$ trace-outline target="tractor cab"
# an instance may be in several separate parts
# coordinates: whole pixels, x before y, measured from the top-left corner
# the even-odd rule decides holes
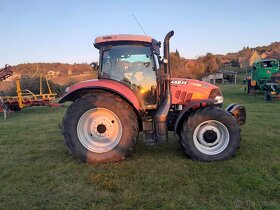
[[[117,81],[129,87],[135,94],[145,109],[155,109],[157,105],[157,84],[156,75],[159,68],[159,51],[160,43],[150,37],[145,36],[127,35],[114,35],[112,36],[104,36],[96,38],[94,46],[100,50],[99,73],[98,75],[99,79],[108,79]]]

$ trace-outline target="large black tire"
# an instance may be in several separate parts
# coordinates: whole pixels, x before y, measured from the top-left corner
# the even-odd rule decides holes
[[[221,108],[215,107],[205,107],[197,110],[191,113],[187,119],[183,123],[180,133],[180,142],[182,146],[184,153],[188,156],[195,160],[208,162],[213,161],[218,161],[227,159],[231,157],[236,153],[240,146],[241,137],[240,133],[240,129],[234,117]]]
[[[271,100],[271,96],[267,91],[265,94],[265,99],[266,101],[270,101]]]
[[[62,131],[66,145],[68,146],[70,152],[78,157],[83,161],[88,163],[113,162],[123,160],[132,150],[137,138],[139,128],[136,115],[130,106],[117,95],[105,92],[98,93],[94,93],[88,94],[77,100],[68,108],[62,122]]]

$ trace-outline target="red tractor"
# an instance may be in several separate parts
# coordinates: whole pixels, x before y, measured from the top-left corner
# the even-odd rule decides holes
[[[136,142],[139,132],[143,132],[144,142],[148,144],[165,143],[168,138],[168,131],[173,131],[179,136],[179,140],[185,154],[195,160],[204,161],[215,161],[228,159],[236,153],[240,145],[241,138],[239,125],[244,124],[246,120],[246,108],[237,104],[232,104],[225,110],[221,109],[223,97],[219,88],[211,84],[195,80],[176,78],[171,78],[170,67],[169,39],[175,34],[171,30],[164,39],[164,57],[160,58],[160,49],[161,43],[147,36],[135,35],[115,35],[96,37],[94,45],[100,52],[99,67],[96,62],[90,65],[98,71],[98,78],[76,84],[66,89],[66,93],[59,102],[71,101],[73,102],[67,110],[62,122],[62,133],[70,152],[85,162],[91,163],[119,161],[124,159],[132,150]]]

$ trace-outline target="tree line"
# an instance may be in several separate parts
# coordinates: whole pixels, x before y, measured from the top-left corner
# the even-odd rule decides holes
[[[179,77],[188,78],[199,79],[205,75],[217,72],[221,70],[228,69],[241,70],[245,66],[243,64],[248,62],[254,51],[257,51],[260,55],[265,54],[268,56],[265,58],[273,58],[280,59],[280,42],[274,42],[267,46],[262,46],[254,48],[245,47],[238,52],[234,53],[229,53],[225,55],[215,55],[211,53],[207,53],[206,55],[198,57],[197,59],[188,59],[181,57],[179,51],[172,52],[170,56],[171,57],[171,61],[172,77]],[[79,75],[85,73],[93,73],[93,77],[97,77],[97,73],[92,71],[92,68],[88,64],[84,63],[78,64],[56,63],[26,63],[13,66],[13,71],[25,77],[30,77],[39,76],[41,72],[45,75],[50,71],[56,72],[58,76],[63,77],[71,75]],[[248,67],[246,64],[245,67]]]
[[[171,61],[172,77],[183,77],[188,78],[199,79],[203,76],[218,72],[218,71],[228,69],[237,71],[241,71],[246,68],[250,68],[249,61],[254,51],[255,51],[261,56],[265,56],[266,59],[274,58],[275,59],[280,59],[280,42],[274,42],[269,45],[253,48],[245,47],[237,53],[229,53],[225,55],[215,55],[211,53],[207,53],[206,55],[198,57],[197,59],[188,59],[181,57],[178,50],[170,54]]]

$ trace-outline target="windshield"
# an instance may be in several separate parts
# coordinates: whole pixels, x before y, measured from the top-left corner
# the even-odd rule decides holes
[[[118,81],[124,84],[129,86],[136,94],[141,100],[145,106],[152,105],[156,105],[156,78],[154,56],[149,46],[139,45],[119,45],[117,46],[111,46],[109,49],[103,50],[101,70],[101,78],[106,78]]]
[[[262,66],[260,67],[269,68],[274,67],[278,68],[278,61],[276,60],[269,60],[265,61],[262,61],[260,65]]]

